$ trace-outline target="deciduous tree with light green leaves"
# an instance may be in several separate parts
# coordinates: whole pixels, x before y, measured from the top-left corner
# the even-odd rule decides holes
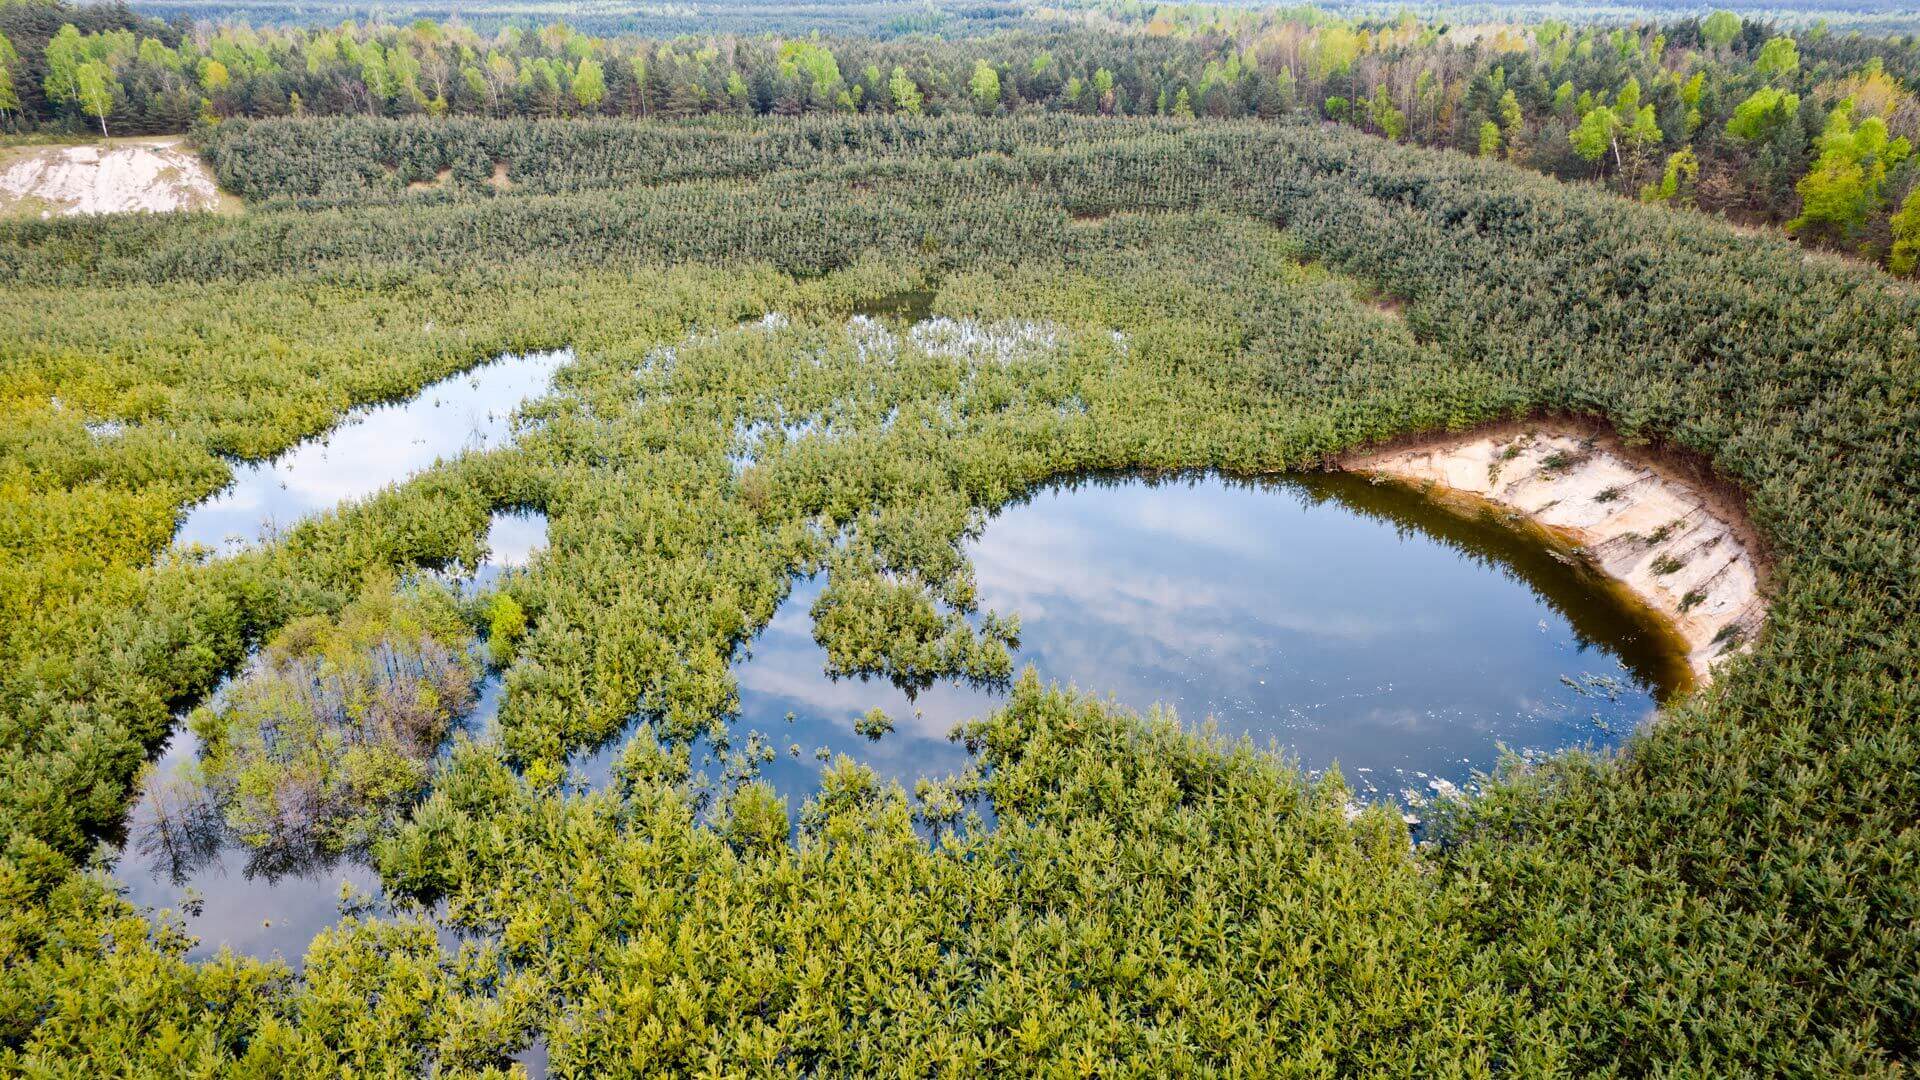
[[[112,111],[118,85],[111,70],[105,63],[96,60],[83,63],[76,72],[76,99],[85,115],[98,119],[103,138],[108,137],[107,118]]]
[[[844,81],[834,53],[828,48],[814,41],[789,41],[782,45],[779,52],[780,71],[785,77],[803,82],[814,100],[821,102],[832,101]]]
[[[1912,277],[1920,267],[1920,184],[1916,184],[1906,197],[1899,212],[1890,220],[1893,242],[1889,257],[1889,270],[1897,276]]]
[[[896,111],[909,115],[920,115],[923,105],[923,95],[915,82],[906,73],[903,67],[895,66],[888,81],[888,89]]]
[[[578,104],[585,110],[595,109],[605,97],[607,90],[602,66],[590,57],[580,60],[572,81],[572,94]]]
[[[1813,169],[1796,185],[1802,200],[1802,213],[1787,224],[1790,233],[1813,234],[1837,242],[1851,242],[1870,214],[1882,205],[1882,192],[1889,169],[1906,159],[1912,148],[1905,136],[1889,139],[1885,119],[1871,115],[1854,125],[1852,99],[1844,100],[1833,109],[1819,143],[1821,154]]]
[[[1691,147],[1683,147],[1668,157],[1661,181],[1654,185],[1649,185],[1641,190],[1640,196],[1643,201],[1666,203],[1683,206],[1692,206],[1692,185],[1697,179],[1700,167],[1698,159]]]
[[[1712,13],[1701,22],[1701,30],[1703,38],[1716,49],[1724,49],[1741,33],[1742,21],[1738,15],[1730,11],[1721,10]]]
[[[1478,152],[1481,157],[1493,157],[1499,153],[1502,143],[1501,129],[1497,123],[1489,120],[1480,124],[1478,139]]]
[[[1095,71],[1092,81],[1092,87],[1097,99],[1097,105],[1102,113],[1111,113],[1114,105],[1114,89],[1115,81],[1113,73],[1105,68],[1100,68]]]
[[[1788,75],[1799,68],[1800,60],[1795,40],[1791,37],[1782,35],[1771,38],[1764,43],[1755,61],[1755,70],[1769,76]]]
[[[1001,94],[1001,85],[997,70],[983,58],[975,61],[974,69],[969,81],[969,90],[976,106],[984,113],[991,112],[998,104]]]
[[[1771,87],[1763,87],[1752,94],[1737,106],[1725,129],[1729,136],[1751,144],[1766,140],[1782,125],[1796,117],[1800,104],[1799,96]]]
[[[1590,110],[1583,115],[1579,124],[1569,135],[1569,140],[1577,155],[1586,161],[1599,163],[1611,148],[1614,152],[1617,166],[1619,162],[1617,139],[1622,124],[1618,115],[1610,106],[1599,106]]]
[[[1498,104],[1499,124],[1505,145],[1511,150],[1519,146],[1525,130],[1524,116],[1516,94],[1513,89],[1509,88],[1502,94]]]
[[[1377,86],[1372,97],[1366,104],[1368,114],[1373,125],[1389,140],[1398,141],[1405,132],[1407,121],[1405,114],[1395,106],[1385,84]]]
[[[18,53],[6,35],[0,32],[0,119],[4,119],[7,113],[20,110],[20,102],[13,78],[13,70],[19,61]]]
[[[42,82],[43,92],[50,103],[63,104],[76,101],[79,93],[78,70],[87,60],[86,50],[78,30],[71,24],[64,25],[48,42],[43,53],[45,72]]]

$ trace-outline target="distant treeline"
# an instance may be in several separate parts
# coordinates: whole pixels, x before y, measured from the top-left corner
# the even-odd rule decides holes
[[[20,129],[174,132],[233,119],[304,115],[676,118],[834,113],[951,114],[1061,113],[1218,118],[1305,117],[1348,124],[1384,137],[1505,158],[1565,179],[1591,178],[1638,198],[1723,212],[1745,223],[1783,224],[1803,239],[1913,274],[1920,247],[1920,208],[1910,144],[1920,133],[1920,38],[1840,36],[1815,28],[1793,37],[1726,12],[1662,25],[1575,28],[1557,22],[1463,30],[1414,21],[1354,22],[1303,10],[1272,12],[1120,5],[1076,11],[1071,26],[958,40],[707,35],[670,41],[591,37],[560,23],[483,35],[459,22],[274,29],[160,22],[119,7],[68,7],[57,0],[0,0],[0,124]]]

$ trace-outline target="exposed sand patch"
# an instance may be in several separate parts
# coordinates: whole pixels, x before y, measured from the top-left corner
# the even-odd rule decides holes
[[[412,191],[424,191],[447,187],[451,185],[452,172],[451,168],[443,168],[437,171],[433,181],[412,181],[407,184],[407,190]]]
[[[153,212],[220,209],[223,205],[217,184],[197,155],[183,146],[181,137],[82,145],[23,148],[0,169],[0,215],[41,217],[138,211]]]
[[[1764,618],[1761,565],[1755,536],[1734,507],[1700,484],[1605,435],[1535,427],[1444,437],[1414,445],[1356,455],[1341,462],[1341,467],[1468,494],[1520,512],[1568,540],[1672,624],[1689,648],[1688,662],[1703,683],[1718,660],[1749,645]]]

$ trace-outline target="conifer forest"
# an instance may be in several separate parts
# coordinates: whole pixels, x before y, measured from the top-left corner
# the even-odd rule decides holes
[[[692,1076],[1909,1077],[1920,1055],[1920,18],[1894,4],[1775,10],[1277,7],[1077,1],[487,4],[468,9],[0,0],[0,1075],[30,1077]],[[101,200],[203,194],[191,207]]]

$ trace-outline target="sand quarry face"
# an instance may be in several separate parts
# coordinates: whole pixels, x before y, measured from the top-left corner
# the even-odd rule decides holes
[[[1361,455],[1342,463],[1348,469],[1461,492],[1518,511],[1570,541],[1670,622],[1689,646],[1689,664],[1703,682],[1716,662],[1752,641],[1764,615],[1759,563],[1749,529],[1730,508],[1675,472],[1632,457],[1612,440],[1579,433],[1532,430],[1442,438],[1408,448]]]
[[[198,156],[183,147],[179,138],[96,145],[58,146],[25,149],[24,155],[0,160],[0,211],[41,217],[138,211],[153,212],[215,209],[219,203],[218,187]]]

